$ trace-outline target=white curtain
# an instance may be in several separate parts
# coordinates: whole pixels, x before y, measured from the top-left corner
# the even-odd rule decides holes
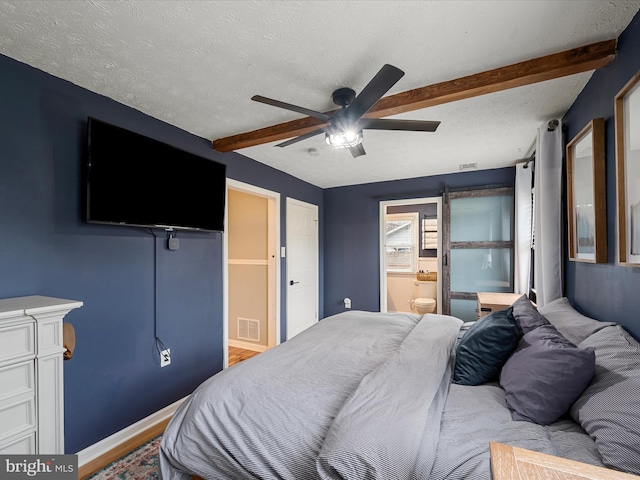
[[[562,161],[562,124],[550,132],[546,124],[539,129],[537,141],[535,167],[534,198],[534,240],[535,246],[534,287],[536,291],[536,300],[538,308],[562,296],[562,266],[561,237],[562,227],[561,223]]]
[[[531,263],[531,247],[533,211],[531,190],[533,165],[528,162],[524,162],[516,165],[515,189],[515,240],[514,293],[528,294],[529,290]]]

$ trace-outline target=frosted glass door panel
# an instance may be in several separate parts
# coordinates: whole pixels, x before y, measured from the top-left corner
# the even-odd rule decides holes
[[[481,241],[512,241],[513,221],[514,216],[513,207],[513,195],[500,195],[498,196],[455,198],[451,200],[451,230],[450,242]]]
[[[455,249],[450,250],[451,258],[451,292],[512,292],[513,281],[512,274],[512,250],[507,248],[493,249]]]
[[[473,300],[451,299],[451,315],[460,319],[466,322],[473,321],[477,320],[477,301]]]

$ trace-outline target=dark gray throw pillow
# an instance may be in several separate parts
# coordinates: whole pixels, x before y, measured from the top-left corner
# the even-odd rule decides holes
[[[550,323],[533,305],[527,296],[525,294],[512,304],[513,310],[513,316],[524,334],[525,334],[542,325],[549,325]]]
[[[475,322],[460,340],[456,350],[456,360],[453,377],[453,383],[464,385],[480,385],[495,379],[499,376],[502,367],[517,345],[522,333],[512,314],[512,307],[507,309],[495,312]]]
[[[505,399],[514,419],[528,421],[542,425],[548,425],[554,422],[567,412],[575,400],[581,395],[593,377],[595,369],[595,355],[593,349],[577,347],[566,339],[551,325],[543,325],[523,335],[516,350],[506,362],[500,374],[500,383],[505,392]]]

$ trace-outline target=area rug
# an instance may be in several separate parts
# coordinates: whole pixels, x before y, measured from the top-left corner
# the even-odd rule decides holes
[[[135,450],[124,456],[87,478],[87,480],[156,480],[159,478],[158,473],[158,452],[160,441],[163,436],[160,435],[139,447]]]

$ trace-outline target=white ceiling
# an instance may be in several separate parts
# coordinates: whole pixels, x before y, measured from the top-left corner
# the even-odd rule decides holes
[[[359,92],[386,62],[405,71],[405,75],[387,94],[392,94],[485,71],[618,36],[640,8],[640,0],[388,1],[250,1],[50,0],[44,1],[0,0],[0,53],[111,98],[197,135],[212,140],[299,118],[299,114],[249,100],[257,94],[320,111],[332,110],[331,91],[346,86]],[[459,164],[477,162],[479,170],[507,166],[532,155],[538,127],[564,114],[593,73],[589,72],[412,112],[394,118],[443,121],[436,133],[364,131],[367,155],[354,159],[348,151],[331,150],[320,135],[285,148],[274,148],[274,143],[238,150],[242,154],[323,188],[460,171]],[[308,148],[318,148],[319,156],[309,156]]]

